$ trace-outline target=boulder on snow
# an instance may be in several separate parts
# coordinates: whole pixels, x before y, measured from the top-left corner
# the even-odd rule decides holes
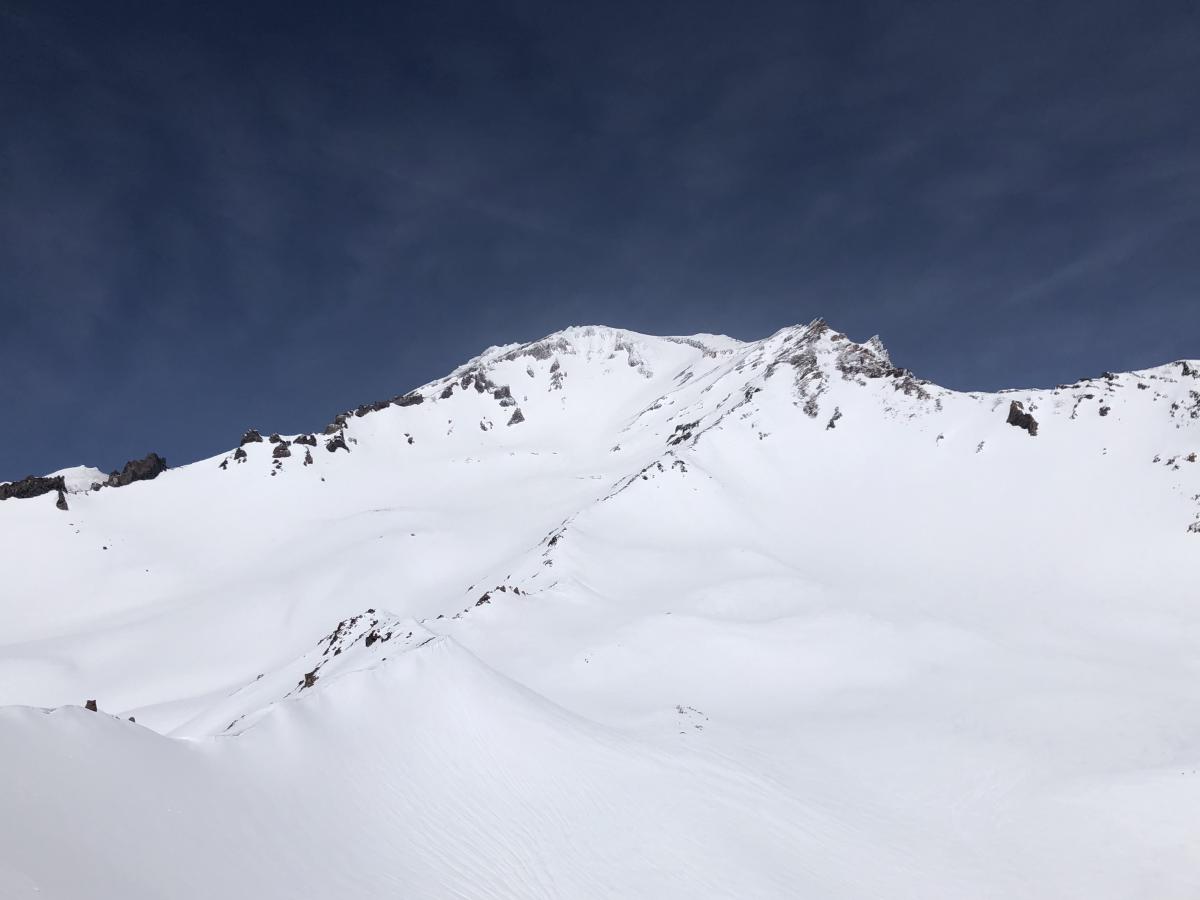
[[[1023,403],[1014,400],[1010,404],[1007,420],[1008,424],[1024,429],[1032,436],[1037,436],[1038,424],[1031,414],[1024,411]]]
[[[291,453],[288,442],[282,441],[275,446],[271,456],[275,459],[281,459],[290,457]]]
[[[247,458],[247,453],[243,448],[239,447],[234,451],[233,457],[236,462],[244,462]]]
[[[98,707],[96,699],[90,699],[85,702],[85,709],[95,712],[98,711]]]
[[[57,493],[56,507],[60,510],[65,511],[69,510],[65,494],[61,489]]]
[[[508,426],[521,423],[525,421],[523,414],[519,408],[516,408],[507,423]]]
[[[304,460],[303,465],[307,466],[313,464],[313,458],[310,450],[306,448]]]
[[[326,441],[325,446],[328,451],[332,453],[339,449],[345,450],[349,453],[349,448],[344,439],[344,435],[339,432],[337,435]]]
[[[291,443],[315,447],[317,443],[316,437],[312,434],[303,434],[296,437]]]
[[[136,481],[152,480],[168,468],[167,461],[156,453],[151,453],[141,459],[128,461],[120,471],[111,473],[107,482],[108,486],[113,487],[126,486]]]

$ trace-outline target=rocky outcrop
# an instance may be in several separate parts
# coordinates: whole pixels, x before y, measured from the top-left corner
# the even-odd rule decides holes
[[[243,446],[249,443],[258,443],[263,442],[263,436],[255,429],[251,428],[245,432],[240,441],[239,446]]]
[[[60,510],[65,511],[69,510],[65,494],[62,490],[59,490],[57,494],[56,507]]]
[[[1031,413],[1025,412],[1022,402],[1013,400],[1010,404],[1009,410],[1007,418],[1007,423],[1016,427],[1024,429],[1032,436],[1036,436],[1038,431],[1038,423]]]
[[[394,405],[401,407],[406,407],[420,404],[424,402],[424,396],[418,393],[410,393],[396,398],[392,401]]]
[[[302,445],[306,445],[311,447],[315,447],[317,443],[316,437],[312,434],[302,434],[293,439],[292,443]]]
[[[1184,377],[1193,377],[1200,378],[1200,372],[1192,368],[1187,361],[1182,361],[1181,366],[1182,366],[1181,375]]]
[[[46,477],[30,475],[19,481],[6,484],[0,484],[0,500],[6,500],[11,498],[22,499],[30,499],[53,491],[64,492],[66,488],[63,476]]]
[[[126,486],[136,481],[152,480],[168,468],[167,461],[156,453],[151,453],[142,459],[128,461],[119,472],[115,471],[110,474],[106,485],[112,487]]]
[[[522,357],[530,357],[536,360],[545,360],[557,353],[575,354],[575,348],[562,336],[553,336],[523,345],[498,358],[498,361],[512,361]]]
[[[667,445],[676,446],[684,443],[692,439],[694,432],[699,427],[699,420],[675,426],[673,433],[667,439]]]
[[[329,439],[325,444],[326,449],[332,453],[339,449],[349,452],[349,448],[344,439],[344,435],[338,433],[337,435]]]
[[[290,457],[291,453],[288,442],[282,441],[276,445],[272,453],[272,457],[275,459],[281,459]]]
[[[388,408],[391,404],[391,400],[381,400],[373,403],[361,405],[355,409],[353,413],[355,417],[361,417],[371,412],[377,412]]]
[[[525,418],[523,414],[519,408],[516,408],[507,423],[508,426],[510,426],[524,422]]]
[[[247,453],[243,448],[239,447],[234,451],[233,457],[236,462],[245,462],[247,458]]]

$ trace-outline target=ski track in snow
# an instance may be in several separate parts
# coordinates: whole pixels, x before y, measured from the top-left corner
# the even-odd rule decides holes
[[[5,566],[0,617],[0,897],[143,898],[316,896],[458,898],[644,897],[1191,898],[1200,895],[1200,603],[1200,378],[1200,364],[1183,362],[1046,389],[967,394],[947,391],[894,366],[877,338],[859,345],[819,321],[746,344],[715,335],[663,339],[601,327],[573,328],[531,344],[497,347],[401,399],[345,413],[310,445],[266,440],[123,487],[89,490],[104,474],[84,466],[64,471],[69,509],[56,509],[54,494],[0,503]]]

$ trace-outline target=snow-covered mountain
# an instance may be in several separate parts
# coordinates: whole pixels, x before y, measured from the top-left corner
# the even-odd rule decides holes
[[[715,335],[665,338],[600,327],[571,328],[530,344],[493,347],[436,383],[338,415],[322,433],[263,436],[252,430],[227,454],[173,469],[137,460],[111,476],[82,467],[8,488],[0,512],[0,897],[139,898],[1198,897],[1200,889],[1200,362],[1187,361],[1040,390],[959,394],[896,367],[877,338],[858,344],[819,321],[750,344]]]

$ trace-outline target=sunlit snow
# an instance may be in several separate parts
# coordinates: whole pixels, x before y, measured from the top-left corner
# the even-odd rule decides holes
[[[56,509],[54,493],[0,505],[0,897],[78,898],[990,898],[1196,898],[1200,892],[1200,375],[1183,362],[1049,389],[970,394],[948,391],[894,366],[878,340],[857,344],[819,321],[746,344],[725,337],[657,338],[609,328],[572,328],[530,345],[497,347],[396,404],[344,417],[345,449],[326,449],[338,427],[278,459],[269,439],[123,487],[88,491],[96,470],[69,469],[70,510]],[[1037,421],[1036,435],[1007,421],[1014,401]]]

